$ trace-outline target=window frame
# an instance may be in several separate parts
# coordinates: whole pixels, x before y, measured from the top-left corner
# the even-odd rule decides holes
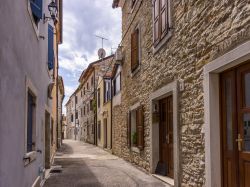
[[[39,40],[39,36],[40,34],[39,29],[40,31],[40,25],[42,24],[41,20],[43,20],[38,18],[37,21],[34,17],[34,15],[32,11],[31,4],[31,0],[27,0],[27,10],[29,14],[32,25],[34,30],[36,34],[37,40]],[[44,13],[44,6],[43,8],[44,4],[44,1],[42,1],[42,13]]]
[[[114,96],[118,95],[121,91],[122,90],[121,87],[121,72],[119,72],[115,77],[113,80],[113,96]],[[117,78],[120,77],[120,82],[119,86],[120,84],[120,88],[117,92],[117,87],[116,86]]]
[[[130,70],[132,74],[132,76],[136,74],[140,68],[141,64],[141,49],[142,51],[141,42],[141,29],[140,24],[136,24],[138,25],[136,26],[131,34],[130,39],[131,37],[131,41],[130,50],[131,50],[130,55]],[[133,47],[133,35],[136,34],[137,30],[138,31],[137,46],[137,56],[138,64],[133,67],[133,50],[134,52]]]
[[[112,91],[111,79],[104,79],[104,93],[103,91],[104,99],[104,103],[106,103],[110,101],[111,101],[111,96],[112,92],[111,89]],[[110,89],[107,89],[107,85],[108,87]]]
[[[172,36],[173,34],[172,11],[172,0],[166,0],[166,7],[165,7],[167,11],[166,16],[166,30],[161,34],[158,33],[159,37],[156,41],[155,34],[155,22],[157,18],[155,16],[155,1],[158,1],[156,0],[152,0],[152,10],[153,32],[153,54],[157,53],[167,42]],[[159,6],[158,11],[159,23],[158,28],[158,32],[160,32],[161,26],[161,13],[162,13],[160,9],[161,9],[161,0],[157,0],[159,1],[158,6]]]
[[[27,127],[26,144],[26,151],[27,153],[32,152],[36,150],[36,140],[35,142],[36,136],[36,97],[34,93],[29,89],[27,95],[28,96],[27,102]],[[29,118],[30,120],[29,112],[30,114],[29,107],[30,102],[29,104],[30,98],[28,97],[33,97],[30,99],[32,99],[31,118],[31,148],[29,151],[29,136],[30,138],[29,131]]]
[[[129,111],[128,114],[127,131],[127,135],[128,147],[133,151],[139,153],[144,149],[144,117],[143,106],[139,103],[134,104],[136,105],[131,106]],[[137,133],[136,138],[136,144],[133,143],[133,133]],[[141,132],[143,134],[140,134],[140,130]],[[141,140],[139,139],[142,138]]]
[[[101,103],[100,98],[101,100],[100,96],[101,98],[100,88],[98,88],[97,91],[97,107],[100,108]]]
[[[25,93],[25,104],[24,108],[25,114],[25,121],[24,128],[25,126],[24,137],[24,155],[23,159],[24,165],[25,166],[29,165],[32,161],[36,159],[36,149],[37,143],[36,145],[37,139],[36,140],[37,122],[37,116],[36,118],[37,113],[36,108],[37,110],[37,98],[38,92],[36,88],[28,77],[26,75],[25,80],[25,88],[26,86]],[[32,122],[33,120],[32,127],[32,141],[34,141],[35,142],[33,147],[31,151],[28,150],[28,94],[30,93],[32,95],[35,101],[34,102],[35,105],[33,109],[32,116]]]

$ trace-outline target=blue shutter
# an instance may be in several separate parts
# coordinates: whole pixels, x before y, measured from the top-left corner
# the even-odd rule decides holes
[[[33,132],[32,128],[33,124],[32,125],[33,121],[33,98],[31,94],[29,92],[28,95],[28,109],[27,124],[27,152],[31,152],[32,150],[32,130]]]
[[[35,16],[39,19],[42,19],[43,15],[43,0],[30,0],[30,3],[32,12],[34,15]]]
[[[54,45],[53,45],[54,43],[54,36],[53,27],[50,25],[48,25],[48,69],[50,70],[54,68],[54,49],[53,51]]]

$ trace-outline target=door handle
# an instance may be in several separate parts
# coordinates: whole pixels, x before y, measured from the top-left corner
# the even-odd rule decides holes
[[[238,139],[236,139],[236,141],[238,144],[238,151],[242,151],[242,143],[243,139],[241,138],[241,134],[238,134]]]
[[[168,133],[166,136],[167,143],[169,144],[170,142],[170,135]]]

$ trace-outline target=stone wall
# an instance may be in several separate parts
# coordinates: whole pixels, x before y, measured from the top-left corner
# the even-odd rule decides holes
[[[149,171],[150,161],[150,121],[149,117],[150,111],[149,95],[154,91],[175,80],[184,80],[185,86],[185,90],[179,93],[179,118],[181,129],[180,134],[181,164],[181,172],[180,179],[183,186],[205,186],[205,150],[203,129],[204,125],[203,72],[203,66],[219,56],[225,53],[240,44],[250,39],[250,6],[248,1],[244,0],[237,0],[233,1],[229,0],[220,1],[198,0],[179,0],[171,1],[172,18],[173,26],[172,30],[173,34],[169,41],[155,54],[153,52],[152,7],[152,1],[138,0],[133,11],[131,12],[130,1],[126,1],[122,11],[122,23],[123,39],[122,44],[125,57],[122,74],[122,104],[113,111],[114,140],[113,147],[113,152],[127,160]],[[145,146],[144,150],[139,154],[131,152],[127,147],[127,121],[126,114],[130,106],[140,101],[144,107],[145,113],[144,126]],[[132,31],[137,25],[139,23],[141,30],[141,65],[139,71],[132,78],[130,67],[130,36]]]

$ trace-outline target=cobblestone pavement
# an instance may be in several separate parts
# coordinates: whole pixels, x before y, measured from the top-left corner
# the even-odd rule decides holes
[[[56,154],[54,163],[57,173],[50,173],[45,183],[44,187],[103,187],[101,186],[108,187],[162,187],[167,186],[162,182],[150,175],[149,175],[138,169],[131,164],[101,149],[92,145],[86,143],[70,140],[64,140],[63,146]]]

